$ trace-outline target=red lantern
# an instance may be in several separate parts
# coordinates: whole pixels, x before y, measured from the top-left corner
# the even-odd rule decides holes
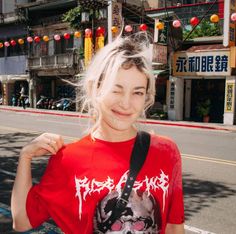
[[[96,31],[97,36],[104,36],[105,32],[105,28],[103,27],[98,27]]]
[[[112,26],[111,29],[112,33],[117,33],[118,31],[118,27],[114,26]]]
[[[41,42],[40,41],[40,37],[39,36],[35,36],[34,38],[34,42],[37,43]]]
[[[29,36],[28,38],[27,36],[27,40],[29,43],[33,42],[33,38]]]
[[[125,31],[128,32],[132,32],[132,30],[133,30],[131,25],[126,25],[125,27]]]
[[[13,47],[14,46],[16,45],[16,41],[15,40],[11,40],[10,43]]]
[[[4,44],[0,42],[0,48],[3,48],[4,45],[2,45]]]
[[[232,13],[231,15],[231,19],[234,23],[236,20],[236,13]]]
[[[59,34],[55,34],[57,35],[54,35],[54,40],[59,41],[61,38]]]
[[[147,25],[145,24],[141,24],[139,27],[140,31],[146,31],[147,29]]]
[[[69,38],[70,40],[70,34],[68,33],[64,33],[63,37],[64,35],[64,39],[68,40]]]
[[[91,37],[92,36],[92,32],[91,29],[87,28],[85,30],[85,36],[87,37]]]
[[[24,40],[21,38],[17,40],[19,41],[17,42],[21,45],[24,44]]]
[[[7,41],[5,41],[4,44],[5,47],[9,47],[10,45],[11,44]]]
[[[81,33],[78,31],[76,31],[75,30],[74,35],[76,38],[80,38],[81,37]]]
[[[219,21],[219,16],[215,14],[214,14],[210,17],[210,21],[213,23],[218,23]]]
[[[173,26],[173,27],[177,28],[181,26],[181,22],[178,20],[174,20],[172,24]]]
[[[195,26],[199,23],[199,19],[196,17],[192,17],[190,20],[190,24],[193,26]]]

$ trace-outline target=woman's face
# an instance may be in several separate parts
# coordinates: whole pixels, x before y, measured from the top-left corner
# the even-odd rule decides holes
[[[134,66],[130,67],[132,68],[127,69],[119,68],[116,79],[109,93],[102,98],[100,103],[101,119],[101,126],[105,127],[110,130],[123,131],[131,130],[133,124],[137,119],[140,115],[144,109],[145,100],[146,96],[147,83],[147,79],[146,75],[141,72]]]

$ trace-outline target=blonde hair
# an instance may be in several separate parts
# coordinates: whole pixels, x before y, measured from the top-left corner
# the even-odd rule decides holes
[[[155,90],[155,81],[153,75],[151,64],[152,60],[152,54],[151,49],[149,46],[149,40],[147,34],[142,32],[134,34],[128,37],[119,37],[112,42],[108,44],[98,52],[94,57],[86,72],[85,76],[79,86],[82,85],[83,94],[81,112],[86,111],[92,116],[94,121],[93,125],[90,129],[91,134],[98,127],[101,116],[100,114],[98,102],[100,98],[107,94],[111,89],[115,81],[119,68],[128,69],[134,66],[141,72],[146,75],[148,82],[144,111],[148,109],[154,102]]]

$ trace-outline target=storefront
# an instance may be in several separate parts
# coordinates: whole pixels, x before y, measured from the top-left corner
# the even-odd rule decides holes
[[[168,117],[172,120],[187,120],[199,122],[206,121],[217,123],[234,124],[234,119],[235,113],[234,109],[235,97],[235,76],[232,76],[232,70],[230,66],[230,50],[220,45],[207,45],[203,46],[193,46],[188,50],[174,53],[173,60],[173,76],[170,77],[170,81],[168,107]]]

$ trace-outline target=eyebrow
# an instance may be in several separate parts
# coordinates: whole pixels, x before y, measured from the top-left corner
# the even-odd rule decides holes
[[[142,86],[138,86],[133,89],[137,90],[142,89],[146,90],[146,87]],[[122,89],[123,89],[123,86],[119,85],[120,84],[115,84],[116,87]]]

